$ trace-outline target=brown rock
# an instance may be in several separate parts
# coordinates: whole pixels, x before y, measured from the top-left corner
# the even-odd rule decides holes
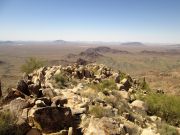
[[[28,117],[29,119],[29,121],[33,122],[35,127],[41,130],[45,133],[50,133],[59,131],[67,128],[71,126],[72,124],[72,116],[70,108],[60,107],[45,107],[41,108],[32,108],[30,112]]]
[[[31,129],[31,128],[27,122],[26,120],[19,118],[17,122],[16,123],[16,133],[20,134],[21,135],[25,135],[23,134],[27,133],[27,131]]]
[[[24,80],[20,80],[17,85],[17,90],[18,90],[23,93],[29,96],[30,94],[29,89],[28,91],[28,86]]]
[[[0,99],[2,97],[2,93],[1,86],[1,79],[0,81]]]
[[[50,88],[45,88],[47,89],[39,89],[42,91],[42,95],[46,97],[53,98],[55,96],[57,96],[55,92]]]
[[[29,130],[26,134],[27,135],[42,135],[42,133],[40,132],[41,131],[35,128],[33,128]]]
[[[110,118],[104,117],[100,119],[96,118],[91,118],[89,125],[87,129],[85,129],[84,135],[114,135],[118,134],[120,135],[124,135],[126,134],[125,129],[120,127],[119,124],[120,123],[118,123],[112,119]]]
[[[131,86],[131,85],[130,81],[126,78],[125,78],[121,81],[121,84],[125,85],[124,86],[124,88],[127,92]]]
[[[148,109],[148,108],[145,102],[144,102],[140,100],[136,100],[132,102],[131,105],[133,109],[137,109],[143,111],[147,111]]]
[[[42,92],[39,90],[41,87],[41,83],[39,82],[36,84],[32,84],[28,85],[28,90],[29,88],[30,93],[36,97],[41,97],[42,96]]]
[[[51,99],[52,103],[51,106],[64,106],[62,105],[67,104],[68,101],[66,100],[68,99],[62,96],[56,96]]]
[[[115,79],[115,83],[120,83],[120,75],[118,73],[114,75]]]
[[[10,112],[16,117],[22,116],[21,115],[23,111],[23,109],[28,108],[29,107],[29,103],[24,99],[19,97],[20,98],[15,99],[10,102]]]
[[[15,89],[9,89],[8,91],[10,92],[4,97],[3,102],[3,103],[7,103],[19,97],[24,98],[25,98],[25,95],[19,91]]]

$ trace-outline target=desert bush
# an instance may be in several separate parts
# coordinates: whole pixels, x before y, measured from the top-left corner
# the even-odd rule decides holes
[[[14,120],[10,114],[10,112],[6,111],[8,112],[0,112],[0,135],[7,135],[16,134],[14,133],[15,131],[14,126],[15,128],[14,124]]]
[[[99,91],[113,90],[118,88],[117,87],[117,86],[114,80],[108,79],[110,80],[104,80],[101,82],[97,84],[90,84],[90,87]]]
[[[165,123],[160,123],[162,124],[158,124],[158,133],[160,133],[162,135],[178,135],[178,132],[176,128],[169,125]]]
[[[68,81],[68,77],[66,77],[66,75],[62,73],[58,74],[54,76],[55,81],[58,86],[58,87],[62,88],[66,87],[68,82],[70,81]]]
[[[180,126],[180,97],[178,96],[169,95],[153,93],[150,93],[148,94],[142,98],[148,105],[148,113],[153,114],[151,115],[156,115],[160,117],[164,120],[170,124],[174,125],[175,126]]]
[[[120,71],[119,70],[120,76],[120,80],[121,80],[127,77],[128,76],[124,73]]]
[[[143,79],[139,80],[139,85],[140,89],[145,90],[150,90],[150,86],[149,85],[146,81],[144,77]]]
[[[91,106],[89,110],[89,113],[93,115],[98,118],[107,117],[112,117],[114,115],[111,109],[107,109],[99,105],[94,105],[96,106]]]
[[[36,59],[38,58],[31,57],[29,58],[24,62],[26,63],[21,66],[21,71],[27,73],[27,74],[33,72],[34,70],[39,68],[43,66],[44,64],[44,62],[40,60]]]
[[[97,96],[97,91],[94,89],[92,89],[88,87],[84,89],[85,90],[80,91],[80,95],[83,97],[89,98],[91,100],[95,99]]]

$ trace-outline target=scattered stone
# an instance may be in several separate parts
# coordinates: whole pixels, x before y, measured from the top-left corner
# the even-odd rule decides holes
[[[117,122],[115,121],[111,118],[104,117],[100,119],[91,117],[91,121],[90,119],[89,125],[87,129],[85,129],[84,135],[113,135],[118,134],[125,135],[126,133],[124,128],[120,128]]]
[[[68,135],[73,135],[73,129],[74,128],[70,127],[69,126]]]
[[[150,128],[146,128],[145,130],[144,128],[141,134],[142,135],[161,135],[159,133],[157,134],[151,129]]]
[[[149,109],[148,108],[145,102],[144,102],[140,100],[136,100],[132,102],[131,105],[133,109],[137,109],[142,111],[146,111],[145,112]]]
[[[36,106],[39,107],[45,107],[47,105],[41,100],[36,100],[35,103]]]
[[[125,86],[122,84],[118,84],[117,82],[116,86],[117,85],[118,90],[125,90]]]

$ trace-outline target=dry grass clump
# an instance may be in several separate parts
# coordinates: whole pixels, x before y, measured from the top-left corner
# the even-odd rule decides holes
[[[103,80],[102,82],[95,84],[91,84],[88,86],[98,91],[102,91],[103,93],[103,91],[112,90],[116,90],[117,88],[117,86],[114,80],[110,79],[106,79],[108,80]]]
[[[2,112],[1,110],[0,115],[0,135],[6,135],[15,134],[15,130],[14,127],[15,129],[14,120],[9,111],[5,112],[4,111]]]
[[[89,112],[92,116],[93,115],[98,118],[106,117],[110,117],[114,116],[114,112],[113,114],[112,109],[108,109],[103,107],[99,105],[93,105],[95,106],[91,106],[89,110]]]

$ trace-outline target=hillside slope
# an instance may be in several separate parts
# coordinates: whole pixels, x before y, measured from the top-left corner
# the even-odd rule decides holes
[[[11,130],[7,129],[6,133],[11,134],[25,134],[30,135],[35,134],[39,135],[41,134],[70,135],[118,135],[157,135],[161,133],[160,128],[163,124],[163,122],[160,117],[154,116],[150,116],[148,112],[149,110],[148,105],[143,101],[138,98],[138,94],[147,94],[149,89],[146,86],[145,80],[142,82],[132,78],[128,75],[123,73],[114,71],[104,65],[101,65],[95,64],[81,65],[75,64],[67,66],[61,66],[43,67],[27,75],[24,75],[22,80],[18,82],[17,87],[13,89],[9,89],[9,93],[3,97],[1,110],[1,114],[9,111],[15,120],[13,121],[14,126]],[[172,133],[178,134],[175,127],[171,127]]]

